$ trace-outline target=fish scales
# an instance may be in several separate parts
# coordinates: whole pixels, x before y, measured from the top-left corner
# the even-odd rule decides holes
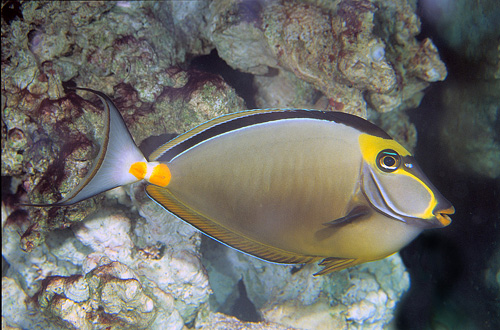
[[[330,122],[315,120],[288,120],[262,124],[252,129],[243,129],[210,139],[174,158],[170,164],[172,179],[168,188],[174,195],[200,213],[226,227],[254,238],[266,244],[273,244],[292,251],[299,246],[306,246],[315,240],[311,228],[323,229],[324,223],[343,215],[347,203],[352,195],[361,164],[360,152],[346,154],[338,147],[349,142],[341,136],[360,134],[343,124],[343,129],[333,129]],[[346,167],[340,174],[337,166],[331,166],[339,161],[355,165]],[[289,138],[292,131],[294,138]]]

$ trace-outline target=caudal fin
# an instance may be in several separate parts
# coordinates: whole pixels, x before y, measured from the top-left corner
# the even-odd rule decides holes
[[[91,169],[85,177],[74,190],[57,203],[51,204],[23,204],[27,206],[61,206],[70,205],[81,201],[113,188],[139,181],[136,177],[129,172],[130,167],[133,163],[146,161],[145,157],[137,147],[120,114],[114,104],[104,93],[86,88],[73,88],[91,92],[97,95],[103,102],[105,109],[105,136],[98,155]]]

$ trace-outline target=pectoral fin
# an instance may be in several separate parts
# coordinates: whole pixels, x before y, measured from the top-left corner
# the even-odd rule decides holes
[[[363,217],[367,215],[371,212],[369,208],[366,206],[356,206],[346,215],[344,217],[338,218],[323,224],[323,225],[328,226],[334,226],[352,221]]]

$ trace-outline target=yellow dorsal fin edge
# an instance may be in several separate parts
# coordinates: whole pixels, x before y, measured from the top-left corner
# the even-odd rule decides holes
[[[249,110],[232,113],[215,118],[199,125],[171,140],[163,145],[159,147],[148,156],[149,161],[155,161],[168,150],[174,146],[200,133],[209,128],[221,123],[226,122],[233,120],[237,118],[248,116],[258,113],[278,112],[283,110],[277,109],[263,109],[259,110]]]

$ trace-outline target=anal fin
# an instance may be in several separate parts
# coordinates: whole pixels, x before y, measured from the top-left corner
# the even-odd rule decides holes
[[[150,197],[169,211],[186,222],[190,224],[204,233],[224,244],[243,252],[267,261],[285,264],[296,264],[316,262],[324,258],[317,256],[303,255],[288,251],[259,242],[240,233],[235,232],[219,224],[214,220],[207,217],[186,205],[172,194],[168,188],[164,188],[152,185],[148,185],[145,189]]]
[[[331,257],[329,258],[325,258],[319,265],[324,267],[322,270],[314,274],[315,276],[320,275],[324,275],[335,271],[339,271],[356,265],[363,262],[358,259],[340,258]]]

